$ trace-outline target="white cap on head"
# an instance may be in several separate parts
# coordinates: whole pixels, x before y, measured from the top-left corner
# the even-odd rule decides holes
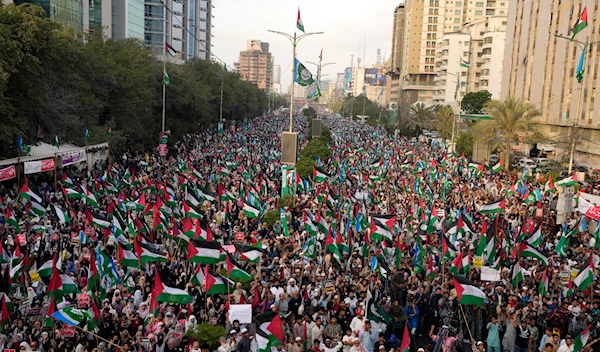
[[[242,328],[240,332],[242,334],[243,334],[249,331],[245,328]]]

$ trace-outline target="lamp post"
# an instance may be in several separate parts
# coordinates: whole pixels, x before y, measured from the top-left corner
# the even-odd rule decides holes
[[[330,65],[336,64],[335,62],[331,62],[323,64],[321,63],[316,63],[308,61],[305,63],[311,64],[317,66],[317,85],[321,86],[320,85],[320,78],[324,76],[326,76],[321,74],[323,68]],[[319,118],[320,106],[320,97],[321,96],[317,97],[317,119]]]
[[[293,132],[293,113],[294,91],[294,83],[296,72],[295,62],[296,56],[296,47],[300,40],[304,38],[312,35],[323,34],[323,32],[315,32],[305,33],[299,36],[296,35],[296,32],[294,32],[293,36],[289,34],[279,31],[269,30],[267,31],[269,32],[281,35],[287,38],[291,43],[293,47],[292,78],[291,90],[290,97],[290,109],[289,128],[289,132]]]
[[[589,43],[589,39],[587,36],[585,42],[580,41],[558,34],[560,35],[555,35],[555,37],[568,40],[574,43],[582,49],[582,55],[580,63],[584,73],[582,78],[580,84],[577,101],[575,117],[571,129],[571,136],[569,156],[569,166],[568,173],[571,174],[573,169],[574,160],[575,146],[576,133],[578,126],[578,120],[580,116],[581,101],[583,96],[582,92],[585,86],[584,84],[587,73],[585,69],[586,64],[585,61],[585,55],[586,51],[591,52],[592,47],[600,43],[600,41],[593,42]]]
[[[460,105],[459,101],[460,101],[459,97],[460,93],[460,75],[459,73],[455,74],[448,72],[446,73],[457,78],[457,82],[455,94],[456,113],[457,115],[454,120],[452,126],[452,130],[451,141],[452,151],[450,152],[454,153],[456,149],[455,146],[455,131],[458,118],[460,114]]]

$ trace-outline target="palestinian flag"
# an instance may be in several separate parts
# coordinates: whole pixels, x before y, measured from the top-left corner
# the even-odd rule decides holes
[[[88,311],[79,309],[72,307],[67,307],[54,312],[52,315],[53,318],[66,324],[72,326],[82,326],[86,325],[88,321],[93,321],[93,318]]]
[[[80,293],[79,289],[75,283],[71,278],[64,274],[60,274],[55,265],[53,271],[48,287],[48,294],[54,297],[60,297],[65,294],[72,293]]]
[[[31,201],[32,199],[40,203],[42,202],[42,199],[36,194],[32,191],[30,189],[28,183],[28,179],[26,178],[24,183],[19,192],[19,196],[26,200],[27,201]]]
[[[134,249],[139,259],[139,263],[142,264],[153,262],[163,262],[165,263],[169,261],[167,257],[166,253],[161,253],[155,250],[144,244],[134,240]]]
[[[1,300],[1,311],[2,309],[0,316],[0,333],[4,334],[8,334],[10,329],[10,318],[7,305],[7,296],[3,293]]]
[[[511,271],[511,279],[512,287],[516,289],[517,288],[518,288],[519,283],[523,281],[523,271],[518,261],[518,259],[513,266],[512,270]]]
[[[193,239],[207,241],[214,241],[214,237],[210,228],[208,225],[205,225],[206,229],[202,228],[202,224],[198,223],[195,229]]]
[[[152,292],[152,297],[160,302],[164,302],[183,305],[191,303],[193,301],[193,297],[185,291],[180,289],[176,288],[169,287],[163,284],[157,269],[155,270],[154,277],[154,286]]]
[[[244,279],[251,280],[252,276],[241,268],[227,253],[226,257],[227,271],[227,275],[229,278],[238,279]]]
[[[575,339],[573,345],[573,352],[578,352],[584,348],[586,346],[590,336],[591,328],[597,323],[592,323],[576,338]]]
[[[370,228],[371,232],[371,238],[375,241],[380,242],[384,240],[384,239],[391,243],[393,242],[393,237],[391,231],[387,227],[385,223],[382,223],[375,219],[376,218],[371,217],[371,224]]]
[[[211,241],[201,241],[190,239],[187,245],[187,259],[193,263],[208,264],[218,264],[223,260],[221,255],[222,249],[221,245],[217,242]]]
[[[54,207],[58,220],[60,224],[70,223],[71,221],[71,220],[67,213],[62,210],[55,205],[52,207]]]
[[[218,171],[219,175],[224,176],[231,176],[231,172],[226,167],[220,166]]]
[[[493,172],[496,173],[497,173],[502,170],[504,165],[503,166],[503,161],[500,157],[500,161],[497,164],[492,167]]]
[[[545,297],[548,292],[549,284],[549,280],[547,274],[548,269],[546,268],[543,273],[540,283],[538,287],[538,292],[541,297]]]
[[[546,183],[544,188],[544,192],[546,195],[552,193],[555,189],[552,179],[552,176],[550,175],[547,182]]]
[[[394,215],[389,215],[371,214],[372,219],[377,222],[377,224],[390,231],[393,229],[396,222],[396,216]]]
[[[53,271],[53,264],[54,264],[53,260],[49,260],[43,264],[42,265],[37,271],[39,276],[43,278],[51,276]]]
[[[54,327],[54,320],[55,320],[52,316],[57,310],[55,301],[54,297],[51,297],[49,306],[44,323],[44,327]]]
[[[329,180],[330,176],[320,170],[315,167],[313,167],[313,182],[325,182],[328,178]]]
[[[98,202],[97,201],[94,195],[87,189],[85,189],[85,195],[86,203],[91,206],[95,208],[99,208]]]
[[[469,62],[466,61],[462,58],[460,58],[460,66],[464,68],[469,68],[470,66]]]
[[[269,312],[257,316],[253,319],[256,325],[256,332],[257,352],[270,352],[272,347],[285,344],[285,341],[283,331],[283,326],[279,314],[275,312]]]
[[[403,337],[401,342],[400,351],[398,352],[410,352],[410,335],[408,327],[408,324],[405,324],[405,327]]]
[[[572,34],[571,40],[573,40],[577,34],[587,27],[588,25],[588,17],[587,8],[586,6],[575,24],[572,28],[571,30]],[[573,351],[576,352],[578,351]]]
[[[262,248],[251,246],[238,244],[234,244],[237,250],[242,256],[242,258],[250,262],[254,263],[258,263],[260,261],[262,254],[266,251]]]
[[[93,217],[91,220],[91,224],[103,229],[108,229],[111,227],[111,223],[108,221],[101,219]]]
[[[527,241],[532,247],[539,247],[542,238],[541,227],[541,223],[540,223],[535,231]]]
[[[86,289],[89,292],[93,290],[97,287],[99,280],[98,270],[96,264],[96,262],[94,257],[94,253],[93,250],[90,254],[90,261],[88,273],[88,277]]]
[[[480,209],[480,212],[485,214],[489,214],[504,213],[506,206],[506,201],[504,197],[500,199],[491,203],[482,205]]]
[[[134,268],[139,267],[139,260],[135,253],[125,248],[120,244],[118,244],[118,256],[117,258],[122,267],[132,267]]]
[[[189,206],[188,203],[184,203],[183,207],[184,209],[185,216],[188,217],[192,218],[201,219],[202,217],[202,215],[200,214],[194,209]]]
[[[213,275],[209,270],[207,265],[204,270],[204,279],[203,288],[207,295],[216,294],[220,294],[227,293],[227,285],[221,277],[217,275]]]
[[[536,259],[541,262],[544,266],[548,266],[548,258],[532,246],[526,243],[521,243],[519,249],[520,255],[518,256],[523,257],[532,258]]]
[[[590,260],[590,265],[580,272],[574,280],[574,282],[581,291],[583,291],[592,284],[593,280],[594,272],[593,274],[594,269],[593,262],[593,257],[591,257]]]
[[[407,246],[401,242],[401,237],[398,233],[397,238],[394,250],[394,261],[396,269],[399,270],[400,268],[400,263],[401,259],[403,256],[403,250],[407,248]]]
[[[556,186],[567,187],[576,185],[578,182],[576,174],[573,174],[573,176],[569,177],[559,181],[555,184]]]
[[[70,177],[69,178],[66,172],[65,172],[61,178],[61,184],[68,188],[72,188],[75,187],[75,183],[73,181]]]
[[[244,201],[242,201],[243,203],[242,209],[245,215],[249,218],[258,218],[260,214],[260,211],[261,210],[257,209]]]
[[[515,183],[508,189],[506,193],[506,197],[517,194],[517,183]]]
[[[318,231],[316,226],[314,224],[311,219],[307,214],[305,210],[304,215],[304,230],[308,233],[313,236],[316,236]]]
[[[7,207],[6,210],[6,222],[8,226],[11,226],[15,228],[15,231],[17,234],[20,233],[20,227],[16,218],[10,207]]]
[[[40,204],[34,201],[31,202],[31,207],[29,211],[29,213],[35,216],[44,216],[46,212],[46,209]]]
[[[485,298],[485,293],[481,290],[471,283],[466,283],[470,281],[465,279],[461,279],[462,283],[458,281],[454,276],[453,281],[457,296],[460,304],[469,305],[475,305],[479,307],[483,306]]]
[[[452,262],[452,263],[449,269],[454,275],[459,275],[461,271],[462,267],[463,259],[463,252],[461,251],[455,258]]]
[[[457,250],[449,241],[445,235],[442,235],[442,249],[443,259],[447,260],[451,260],[455,258],[455,253],[456,255]]]
[[[219,198],[221,201],[235,201],[236,197],[230,192],[226,189],[224,188],[222,184],[219,184],[218,188],[218,192]]]

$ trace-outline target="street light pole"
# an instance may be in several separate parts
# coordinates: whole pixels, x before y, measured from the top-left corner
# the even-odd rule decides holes
[[[322,69],[324,67],[335,64],[335,62],[326,63],[324,64],[311,62],[307,61],[308,64],[311,64],[317,66],[317,85],[320,86],[320,78],[324,75],[321,75]],[[317,99],[317,119],[319,118],[320,106],[320,96],[318,96]]]
[[[580,114],[581,105],[583,96],[582,92],[585,87],[585,83],[584,85],[586,75],[585,68],[585,53],[588,49],[591,53],[591,48],[596,44],[600,43],[600,41],[589,43],[589,38],[586,37],[586,41],[585,42],[574,40],[570,38],[560,35],[555,35],[555,37],[568,40],[574,43],[582,49],[582,66],[584,73],[581,82],[578,82],[581,84],[579,89],[576,108],[576,112],[572,127],[571,128],[571,136],[569,156],[569,164],[568,173],[571,174],[573,170],[574,159],[575,149],[575,142],[577,133],[578,125],[578,121]]]
[[[323,34],[323,32],[315,32],[305,33],[299,36],[296,35],[296,32],[294,32],[293,36],[283,32],[271,30],[266,30],[269,32],[281,35],[287,38],[291,43],[293,48],[292,77],[291,89],[290,98],[290,107],[289,128],[289,132],[293,132],[293,110],[295,78],[296,76],[296,67],[295,63],[296,57],[296,47],[300,40],[308,36],[320,34]]]
[[[447,74],[451,75],[457,78],[456,92],[455,95],[456,112],[457,116],[454,118],[452,126],[451,144],[452,148],[452,152],[453,154],[456,150],[455,143],[455,129],[457,128],[456,124],[460,114],[460,102],[459,104],[460,98],[459,100],[460,92],[460,73],[454,74],[447,72]]]

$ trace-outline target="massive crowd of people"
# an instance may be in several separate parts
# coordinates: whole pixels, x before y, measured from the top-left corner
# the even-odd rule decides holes
[[[561,223],[552,207],[558,195],[551,179],[472,163],[463,156],[448,154],[443,141],[423,137],[394,137],[385,130],[342,118],[328,118],[330,159],[318,159],[313,174],[282,177],[280,133],[288,128],[286,116],[275,115],[250,121],[224,131],[185,135],[165,159],[155,154],[126,154],[113,160],[59,169],[57,185],[43,173],[1,185],[0,228],[2,271],[0,283],[0,350],[43,351],[185,351],[254,352],[268,350],[293,352],[385,352],[424,351],[561,352],[597,349],[599,303],[594,266],[599,262],[596,222],[574,211]],[[188,333],[202,324],[225,327],[224,334],[215,346]],[[308,120],[298,115],[293,124],[302,148],[309,142]],[[230,319],[233,305],[251,305],[253,323]],[[260,323],[265,316],[276,317],[282,328],[265,329]],[[479,302],[466,302],[466,286],[484,295]],[[293,197],[282,197],[282,178]],[[591,269],[591,282],[582,281],[583,271]],[[599,190],[578,186],[578,190],[592,194]],[[204,254],[216,249],[218,256],[207,259]],[[275,335],[264,345],[265,330]],[[267,219],[275,211],[277,220]]]

